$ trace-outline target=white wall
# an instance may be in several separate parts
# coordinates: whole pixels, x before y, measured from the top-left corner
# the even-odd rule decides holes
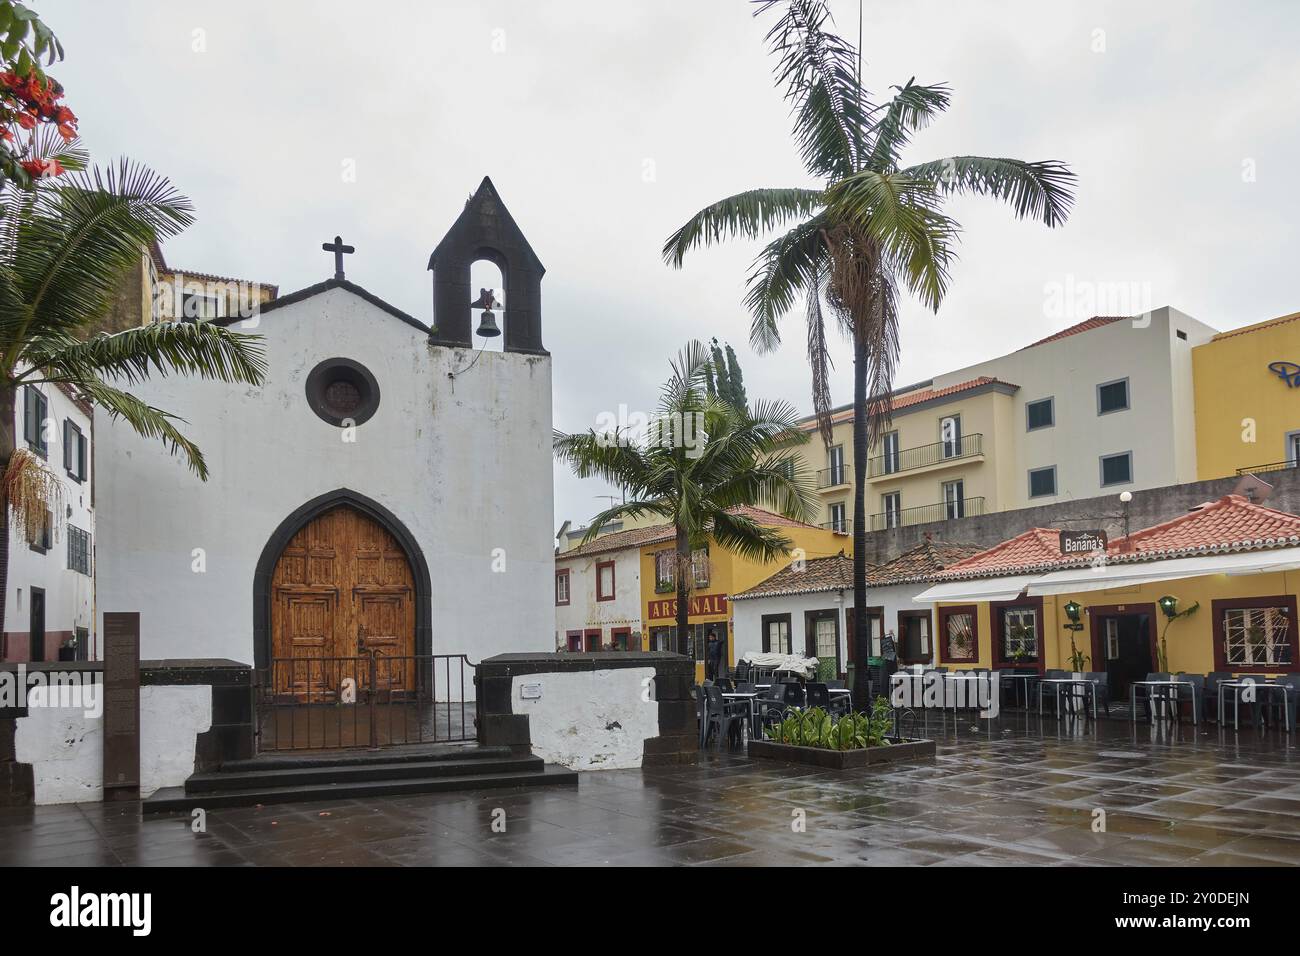
[[[552,496],[551,370],[550,357],[429,347],[425,334],[344,289],[337,288],[261,315],[255,331],[265,336],[269,373],[261,388],[176,378],[154,379],[135,389],[142,398],[187,420],[181,427],[207,455],[211,479],[202,483],[156,441],[141,439],[123,424],[99,421],[100,532],[99,610],[141,611],[141,657],[224,658],[253,663],[253,579],[256,562],[273,531],[295,509],[319,495],[345,487],[369,497],[391,511],[414,536],[430,567],[434,654],[466,653],[472,662],[506,651],[551,650],[554,626]],[[348,357],[366,366],[378,381],[381,397],[375,416],[355,429],[355,442],[314,414],[305,398],[305,378],[317,363],[331,357]]]
[[[16,720],[15,747],[17,761],[33,765],[35,804],[95,802],[103,799],[103,719],[79,708],[31,706],[27,717]],[[180,786],[195,770],[196,736],[211,729],[211,686],[147,686],[140,688],[140,795],[145,798],[160,788]]]
[[[1194,404],[1191,389],[1191,348],[1212,338],[1216,330],[1166,305],[1135,321],[1124,320],[934,377],[935,389],[987,375],[1020,386],[1014,397],[1013,427],[1015,458],[1011,481],[1012,499],[998,504],[1004,510],[1143,488],[1159,487],[1196,480]],[[1126,486],[1100,486],[1099,456],[1131,450],[1134,482]],[[1097,415],[1096,385],[1127,377],[1130,383],[1130,410]],[[1028,471],[1052,465],[1057,467],[1057,496],[1028,499]],[[1056,425],[1027,432],[1025,404],[1053,396]],[[1179,330],[1188,334],[1185,340],[1176,337]]]
[[[558,555],[555,560],[556,572],[568,568],[570,585],[570,604],[555,606],[555,636],[557,649],[567,648],[566,635],[569,630],[600,628],[602,632],[602,645],[609,644],[613,627],[630,627],[634,633],[642,633],[640,574],[640,549],[629,548],[620,551],[584,556]],[[611,560],[615,562],[615,589],[613,601],[597,601],[596,565]],[[643,634],[642,649],[646,647]]]
[[[589,671],[519,675],[512,678],[511,701],[514,715],[528,715],[532,752],[549,763],[556,763],[574,770],[633,769],[641,767],[646,739],[659,736],[658,704],[653,698],[654,667],[639,667]],[[540,698],[524,698],[522,688],[528,685],[541,688]]]
[[[48,448],[47,467],[62,487],[62,501],[55,511],[50,548],[43,554],[30,548],[24,535],[11,523],[5,621],[6,649],[0,659],[12,661],[30,661],[30,597],[33,586],[45,590],[45,624],[46,638],[44,660],[56,660],[60,640],[82,626],[88,629],[90,647],[95,648],[94,593],[94,546],[96,542],[95,518],[92,503],[93,462],[95,452],[90,418],[55,385],[35,386],[46,396],[48,417],[44,429]],[[63,423],[70,417],[86,438],[88,461],[85,481],[71,479],[63,465]],[[91,576],[69,569],[67,544],[69,524],[91,533]],[[28,447],[23,440],[23,392],[21,387],[16,397],[15,434],[19,447]]]
[[[790,614],[792,649],[801,654],[806,646],[805,611],[833,608],[838,610],[841,670],[846,669],[848,640],[845,610],[853,605],[853,591],[833,591],[787,596],[732,599],[734,637],[737,662],[747,651],[760,652],[762,648],[761,618],[766,615]],[[929,605],[914,604],[911,598],[927,588],[928,584],[907,584],[868,588],[867,596],[868,606],[884,608],[884,631],[899,636],[898,611],[927,610]]]

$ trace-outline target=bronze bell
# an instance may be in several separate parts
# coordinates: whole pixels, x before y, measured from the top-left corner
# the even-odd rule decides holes
[[[494,314],[489,310],[484,310],[481,316],[480,325],[476,334],[483,338],[498,337],[501,333],[496,323]]]

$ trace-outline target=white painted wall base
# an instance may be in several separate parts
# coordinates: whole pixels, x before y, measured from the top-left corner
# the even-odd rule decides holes
[[[653,697],[654,667],[610,669],[571,673],[527,674],[513,677],[511,693],[513,713],[528,716],[533,753],[547,761],[575,770],[632,769],[641,767],[646,739],[659,736],[658,704]],[[540,699],[523,699],[520,689],[525,685],[542,687]]]
[[[32,707],[25,718],[16,720],[15,748],[18,762],[32,764],[36,804],[97,802],[103,799],[103,717],[86,717],[81,709]],[[196,736],[211,729],[212,697],[210,685],[193,686],[147,686],[141,688],[141,797],[146,797],[162,787],[180,786],[195,769]]]

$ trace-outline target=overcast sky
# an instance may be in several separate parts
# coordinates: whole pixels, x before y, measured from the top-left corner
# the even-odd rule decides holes
[[[736,346],[750,397],[784,397],[810,409],[801,314],[788,317],[786,343],[776,354],[753,355],[741,297],[753,243],[696,253],[678,273],[661,264],[661,243],[692,212],[718,198],[753,187],[811,185],[789,140],[789,116],[762,40],[770,16],[755,21],[745,0],[444,0],[409,3],[203,0],[151,2],[34,1],[64,43],[68,60],[55,68],[95,161],[129,155],[168,175],[198,206],[198,224],[165,248],[172,266],[276,282],[285,293],[329,277],[333,265],[319,244],[339,233],[358,250],[346,263],[348,278],[427,322],[432,308],[428,256],[484,174],[489,175],[545,265],[542,336],[554,359],[554,422],[565,431],[588,428],[604,410],[651,408],[670,358],[688,338],[716,336]],[[1290,2],[864,2],[864,80],[874,92],[909,79],[951,84],[951,110],[912,144],[914,160],[969,153],[1069,161],[1080,177],[1076,210],[1063,229],[1023,223],[991,201],[962,200],[951,208],[966,229],[951,291],[937,315],[905,303],[900,385],[1009,351],[1085,316],[1057,315],[1048,287],[1129,291],[1226,329],[1300,310],[1294,224],[1300,220],[1300,68],[1297,6]],[[556,469],[555,521],[589,519],[609,489]],[[851,365],[839,343],[833,398],[851,400]],[[833,4],[842,33],[857,38],[857,0]]]

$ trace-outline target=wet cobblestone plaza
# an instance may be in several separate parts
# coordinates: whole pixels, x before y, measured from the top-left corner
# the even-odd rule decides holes
[[[0,810],[0,865],[731,865],[1084,865],[1258,866],[1300,864],[1300,766],[1293,741],[1282,735],[1192,727],[1156,728],[1117,721],[1072,725],[1020,715],[990,727],[929,728],[940,744],[935,760],[839,772],[745,758],[741,752],[705,752],[696,765],[582,774],[580,786],[373,798],[209,811],[204,833],[194,833],[189,815],[140,817],[138,804],[84,804]]]

